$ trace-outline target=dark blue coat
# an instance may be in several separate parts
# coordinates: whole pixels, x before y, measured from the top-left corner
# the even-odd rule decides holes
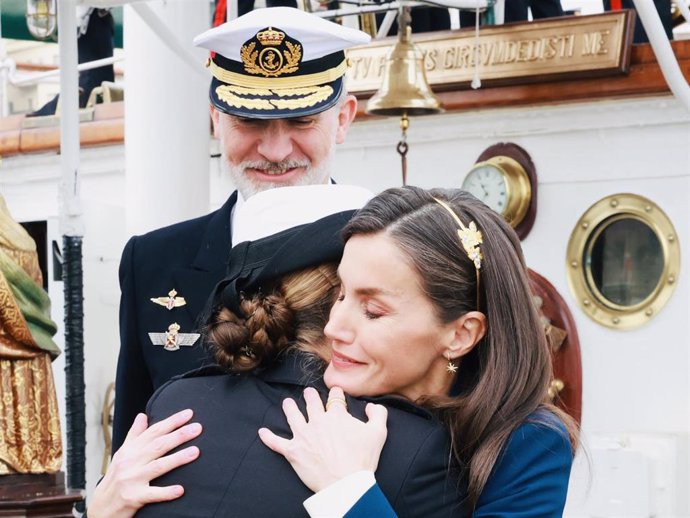
[[[526,422],[513,432],[480,497],[472,518],[561,518],[564,509],[572,460],[571,448],[568,435],[560,421],[549,413],[539,412],[539,418],[546,423]],[[350,509],[344,518],[396,518],[396,513],[391,508],[379,486],[375,485]]]
[[[285,438],[291,435],[281,407],[284,397],[294,397],[304,412],[302,393],[305,386],[314,386],[326,394],[322,380],[306,374],[305,355],[292,354],[266,371],[255,375],[228,375],[217,369],[208,369],[186,375],[163,386],[152,398],[148,408],[149,420],[155,422],[185,408],[194,408],[194,421],[202,423],[202,435],[189,443],[198,445],[201,453],[198,459],[154,481],[155,485],[182,484],[186,489],[179,500],[146,506],[137,514],[138,518],[156,517],[291,518],[308,518],[302,502],[313,494],[298,478],[286,460],[263,445],[257,434],[258,428],[267,427]],[[425,410],[398,398],[377,398],[389,408],[389,432],[376,475],[383,491],[400,518],[448,518],[461,516],[458,505],[462,495],[448,465],[449,444],[446,432]],[[366,402],[348,397],[348,409],[362,419]]]
[[[156,389],[175,376],[209,363],[199,340],[191,347],[182,347],[176,351],[167,351],[160,345],[152,344],[148,332],[164,333],[172,323],[180,324],[180,333],[190,333],[197,330],[199,317],[216,283],[225,276],[227,259],[231,244],[231,213],[238,197],[235,192],[220,209],[208,215],[153,231],[145,235],[131,238],[124,249],[119,270],[121,292],[120,315],[120,338],[121,342],[116,379],[116,395],[113,430],[113,453],[120,447],[137,413],[144,412],[147,402]],[[174,288],[186,301],[186,305],[169,310],[154,303],[149,299],[167,295]]]

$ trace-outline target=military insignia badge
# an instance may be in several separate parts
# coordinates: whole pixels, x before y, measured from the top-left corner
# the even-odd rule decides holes
[[[240,54],[245,70],[248,74],[259,75],[266,77],[278,77],[285,74],[291,74],[297,72],[302,58],[302,47],[300,43],[287,36],[284,32],[268,27],[259,32],[242,46]]]
[[[151,341],[153,345],[162,345],[165,350],[170,351],[175,351],[184,346],[193,346],[201,335],[198,333],[180,333],[180,325],[176,323],[171,323],[166,332],[160,333],[148,333]]]
[[[178,297],[176,289],[172,289],[167,296],[165,296],[149,299],[154,303],[165,307],[169,310],[186,305],[186,300],[182,297]]]

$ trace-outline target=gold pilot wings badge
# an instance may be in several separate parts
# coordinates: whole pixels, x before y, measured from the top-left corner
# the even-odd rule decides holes
[[[180,325],[176,323],[172,323],[166,332],[158,333],[150,332],[148,334],[153,345],[162,345],[165,350],[170,351],[175,351],[184,346],[193,346],[200,336],[200,333],[179,333]]]
[[[174,289],[172,289],[167,296],[158,297],[149,299],[156,304],[166,307],[169,310],[186,305],[186,300],[182,297],[178,297],[177,294],[178,292]]]

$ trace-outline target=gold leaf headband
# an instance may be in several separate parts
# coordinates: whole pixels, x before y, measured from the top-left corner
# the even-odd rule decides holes
[[[474,221],[470,221],[466,227],[457,215],[449,205],[440,199],[434,198],[435,201],[451,214],[451,215],[460,228],[457,231],[461,243],[467,256],[474,264],[476,270],[477,290],[477,310],[479,310],[480,278],[480,273],[483,257],[479,245],[483,243],[483,237],[481,231],[477,229],[476,225]]]

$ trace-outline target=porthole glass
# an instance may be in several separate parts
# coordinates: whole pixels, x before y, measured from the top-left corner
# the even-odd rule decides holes
[[[664,252],[658,237],[651,227],[637,218],[622,216],[604,221],[592,234],[585,252],[585,262],[591,289],[597,293],[601,301],[614,307],[632,307],[642,303],[653,294],[657,287],[663,272]]]
[[[567,263],[568,283],[581,308],[590,318],[605,326],[618,329],[631,329],[644,324],[656,315],[669,300],[677,283],[680,265],[680,250],[675,230],[668,216],[651,200],[635,194],[623,193],[609,196],[592,205],[581,217],[572,232],[568,246]]]

